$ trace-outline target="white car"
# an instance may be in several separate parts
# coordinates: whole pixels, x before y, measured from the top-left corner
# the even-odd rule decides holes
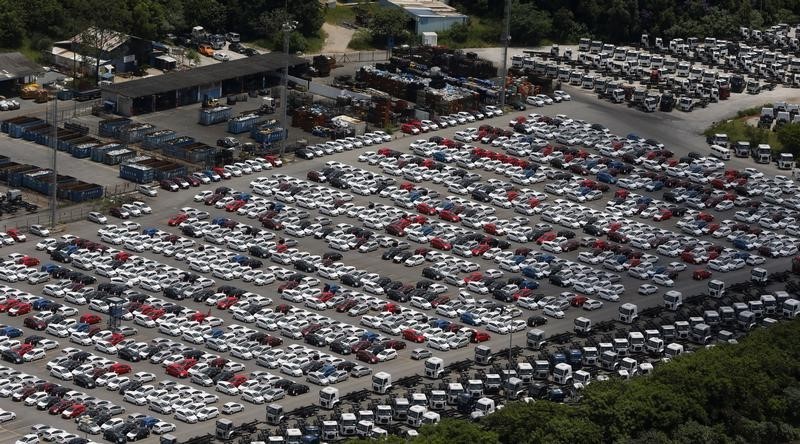
[[[552,305],[548,305],[544,307],[543,312],[544,315],[559,319],[563,319],[565,317],[565,313],[559,307]]]
[[[656,274],[652,276],[652,281],[657,284],[663,286],[670,287],[674,286],[674,281],[667,276],[668,275],[660,274]]]
[[[391,360],[396,359],[398,355],[396,350],[391,348],[388,348],[383,350],[376,354],[377,359],[378,358],[379,362],[383,362]]]
[[[198,421],[204,421],[212,419],[218,417],[220,413],[219,409],[215,407],[207,406],[196,411],[195,414]]]
[[[199,422],[197,417],[192,410],[187,409],[183,408],[175,411],[174,418],[183,422],[192,424]]]
[[[658,289],[659,288],[654,285],[650,284],[641,284],[638,289],[638,293],[644,295],[648,295],[657,293]]]
[[[242,404],[234,402],[226,402],[222,407],[222,413],[225,414],[234,414],[240,412],[244,410],[244,406]]]

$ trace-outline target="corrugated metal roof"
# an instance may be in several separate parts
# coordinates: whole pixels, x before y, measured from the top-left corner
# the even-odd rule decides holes
[[[6,53],[0,53],[0,81],[19,78],[46,71],[42,67],[24,57],[20,52],[8,52]]]
[[[163,93],[180,89],[204,85],[225,80],[266,72],[279,70],[284,67],[287,55],[281,53],[269,53],[200,67],[185,71],[173,72],[164,74],[102,87],[102,90],[123,96],[132,97],[139,97]],[[296,56],[288,55],[290,67],[309,63],[308,60]]]

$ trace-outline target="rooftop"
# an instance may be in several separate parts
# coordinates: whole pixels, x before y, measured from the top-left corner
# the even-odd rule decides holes
[[[282,53],[268,53],[249,57],[200,67],[184,71],[172,72],[164,74],[102,87],[101,90],[129,97],[139,97],[162,93],[185,88],[204,85],[229,79],[282,69],[286,62],[286,55]],[[292,55],[288,55],[290,67],[307,64],[308,60]]]
[[[384,0],[398,7],[404,8],[408,12],[416,16],[425,17],[444,17],[448,16],[457,17],[466,17],[465,15],[460,13],[453,7],[439,0]]]
[[[6,53],[0,53],[0,81],[4,80],[20,78],[46,71],[42,67],[24,57],[20,52],[8,52]]]

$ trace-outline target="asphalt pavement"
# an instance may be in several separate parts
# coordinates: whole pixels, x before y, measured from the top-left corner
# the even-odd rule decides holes
[[[488,124],[506,127],[513,116],[532,112],[550,115],[561,114],[603,124],[616,134],[625,135],[631,132],[661,141],[678,156],[694,151],[704,153],[707,149],[705,142],[686,122],[693,119],[691,114],[647,114],[622,106],[597,101],[592,94],[585,94],[579,90],[569,90],[575,100],[542,108],[529,108],[526,112],[490,119],[471,125]],[[156,227],[177,234],[178,228],[166,226],[167,219],[182,207],[190,206],[211,211],[212,216],[227,216],[252,225],[255,221],[220,210],[212,210],[191,201],[193,195],[203,189],[213,189],[221,184],[212,184],[174,193],[160,190],[157,198],[136,197],[147,202],[153,209],[153,214],[134,219],[145,227]],[[281,168],[226,181],[224,185],[240,190],[248,190],[248,184],[254,177],[280,173],[304,178],[309,170],[322,168],[327,161],[336,160],[376,172],[380,171],[377,167],[357,162],[359,153],[378,148],[373,146],[307,161],[291,161]],[[28,433],[31,424],[46,423],[74,432],[76,424],[12,402],[9,398],[1,398],[0,408],[17,412],[18,419],[5,424],[0,431],[0,444],[15,442],[18,436]],[[341,262],[407,282],[420,280],[421,267],[410,267],[379,260],[380,251],[369,253],[347,252]],[[422,362],[408,359],[411,344],[396,360],[372,366],[373,371],[389,371],[395,380],[405,376],[422,373]],[[623,274],[621,282],[627,289],[621,301],[637,304],[640,310],[661,303],[661,293],[645,297],[635,292],[641,282]],[[214,421],[189,426],[162,415],[155,415],[178,425],[177,437],[181,440],[206,433],[213,433]],[[571,330],[574,318],[588,313],[571,307],[565,319],[551,320],[544,329],[549,336]],[[681,273],[675,288],[688,295],[706,292],[707,281],[691,280],[691,268]],[[306,395],[286,398],[279,402],[286,411],[318,402],[318,388],[312,385],[312,390]],[[100,227],[87,221],[67,224],[61,234],[68,233],[97,240],[96,230]],[[123,401],[119,393],[97,388],[86,392],[126,407],[127,413],[136,412],[153,413]],[[277,303],[285,303],[276,292],[277,284],[260,287],[234,280],[233,285],[271,298]],[[526,336],[521,331],[512,337],[493,334],[489,344],[495,351],[509,344],[524,345]],[[231,418],[236,424],[255,419],[264,420],[264,406],[254,406],[244,403],[247,409]],[[3,248],[2,253],[19,252],[33,255],[48,263],[48,257],[34,249],[36,239],[32,237],[27,243]],[[307,237],[299,240],[298,249],[320,255],[330,250],[323,241]],[[606,302],[603,308],[587,314],[595,322],[616,318],[618,303]],[[473,357],[473,345],[454,351],[433,353],[444,358],[446,364]],[[342,394],[370,387],[370,378],[351,379],[336,385]],[[46,360],[22,365],[20,370],[53,381],[45,368]],[[736,168],[755,167],[772,174],[779,172],[772,166],[757,165],[749,159],[733,159],[727,163]],[[147,371],[156,374],[159,380],[167,379],[161,366],[145,362],[133,364],[134,372]],[[408,144],[418,137],[398,135],[392,142],[380,145],[408,152]],[[727,282],[738,282],[749,278],[749,267],[726,274],[721,278]],[[147,341],[161,335],[155,330],[136,326],[140,331],[134,338],[138,341]],[[789,259],[768,260],[765,268],[771,271],[785,270],[789,264]],[[369,202],[391,203],[387,199],[376,196],[365,197],[356,195],[353,203],[366,206]],[[186,264],[152,253],[143,254],[160,262],[186,269]],[[329,310],[324,315],[353,324],[358,324],[359,319]],[[555,295],[565,290],[543,281],[539,292]],[[212,314],[223,319],[226,325],[234,322],[228,313],[213,308]],[[484,269],[497,268],[496,264],[480,258],[470,258]],[[35,293],[41,292],[41,285],[12,284],[16,287]],[[440,135],[450,137],[460,128],[449,128],[422,136]],[[450,194],[445,187],[427,182],[420,184],[446,195]],[[205,312],[209,307],[186,299],[183,305]],[[22,319],[0,315],[7,324],[21,327]],[[509,218],[515,215],[509,210],[498,209],[497,217]],[[675,230],[674,220],[658,223],[659,227]],[[225,402],[240,400],[215,392],[220,397],[219,406]],[[603,208],[604,200],[583,204],[598,209]],[[352,219],[339,215],[334,222],[357,223]],[[559,255],[577,261],[577,250]],[[495,174],[479,171],[484,180],[491,177],[508,179]],[[246,371],[265,370],[248,361]],[[80,347],[60,338],[62,347]],[[196,120],[196,110],[186,113],[186,119]],[[48,360],[60,354],[59,350],[50,350]],[[284,346],[298,342],[284,338]],[[544,183],[529,187],[541,191]],[[668,263],[672,259],[661,257],[660,263]],[[539,222],[538,216],[531,216],[532,223]],[[81,313],[89,312],[85,307],[78,307]],[[156,442],[157,438],[152,437],[143,442]]]

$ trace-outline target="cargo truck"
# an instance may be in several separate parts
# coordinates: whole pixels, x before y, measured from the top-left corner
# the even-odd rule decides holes
[[[772,152],[771,148],[769,144],[759,144],[755,147],[751,147],[751,157],[758,163],[766,164],[770,163],[771,159]]]

